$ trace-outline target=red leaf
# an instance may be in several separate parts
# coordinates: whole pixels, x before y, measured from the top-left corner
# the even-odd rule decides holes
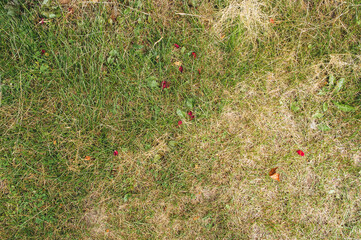
[[[297,150],[297,152],[300,156],[304,156],[305,155],[303,151],[299,150]]]
[[[178,121],[178,126],[182,125],[182,121],[180,121],[182,120]]]
[[[196,53],[194,52],[190,53],[193,55],[194,59],[196,58]]]
[[[182,74],[183,70],[183,67],[181,66],[180,65],[179,70]]]
[[[189,111],[187,114],[190,116],[194,115],[193,114],[192,111]]]
[[[173,45],[177,48],[181,47],[177,44],[175,44]]]
[[[114,150],[113,155],[116,156],[118,155],[118,151],[116,150]]]
[[[199,69],[198,68],[198,73],[201,74],[201,70]]]
[[[274,24],[275,23],[274,19],[270,18],[270,23]]]
[[[170,83],[166,81],[162,81],[162,90],[165,88],[169,88],[170,84]]]
[[[45,50],[41,50],[41,53],[42,55],[45,54]]]

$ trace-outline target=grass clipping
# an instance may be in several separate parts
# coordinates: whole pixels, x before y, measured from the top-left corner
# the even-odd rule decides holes
[[[269,27],[268,15],[261,10],[266,6],[258,1],[254,0],[244,0],[242,1],[233,1],[225,8],[220,11],[218,19],[214,25],[214,30],[217,35],[222,38],[225,34],[235,30],[239,30],[244,33],[246,37],[243,36],[243,39],[247,39],[253,41],[260,38],[261,33],[269,31]]]

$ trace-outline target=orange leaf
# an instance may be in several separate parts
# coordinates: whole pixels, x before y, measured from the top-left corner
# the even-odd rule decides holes
[[[280,181],[280,177],[279,179],[280,175],[277,173],[276,173],[271,176],[270,177],[275,180]]]
[[[278,167],[274,168],[272,168],[269,173],[269,176],[271,176],[275,174],[276,172],[276,170]]]
[[[92,159],[91,158],[90,156],[86,156],[85,159],[86,160],[88,161]]]
[[[276,172],[276,171],[278,167],[274,168],[272,168],[269,173],[269,176],[273,179],[279,181],[280,181],[280,177],[279,179],[280,175],[277,173]]]

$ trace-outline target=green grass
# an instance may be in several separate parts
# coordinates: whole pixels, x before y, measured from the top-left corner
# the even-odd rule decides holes
[[[227,1],[145,1],[111,4],[107,3],[59,5],[57,17],[40,22],[45,6],[24,0],[21,6],[0,5],[0,97],[0,239],[7,239],[228,239],[274,239],[278,238],[317,239],[356,239],[361,237],[360,205],[361,144],[360,19],[360,5],[328,1],[238,1],[238,5]],[[281,182],[276,182],[268,176],[269,169],[279,167]],[[171,87],[161,90],[161,81],[168,81]],[[184,69],[182,74],[174,62],[181,62]],[[299,148],[305,152],[304,158],[295,153]],[[196,119],[190,120],[187,111],[192,111]],[[113,156],[114,149],[120,152],[118,156]],[[118,16],[110,21],[112,12]],[[67,12],[71,5],[74,13]]]

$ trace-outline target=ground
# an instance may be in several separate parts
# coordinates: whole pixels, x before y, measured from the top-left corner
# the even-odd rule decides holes
[[[262,0],[216,1],[178,1],[162,0],[148,1],[56,0],[39,3],[25,0],[0,3],[0,196],[0,238],[5,239],[344,239],[361,239],[361,120],[361,77],[361,24],[360,5],[355,2],[319,0],[315,1]],[[269,172],[275,167],[280,181],[271,178]]]

